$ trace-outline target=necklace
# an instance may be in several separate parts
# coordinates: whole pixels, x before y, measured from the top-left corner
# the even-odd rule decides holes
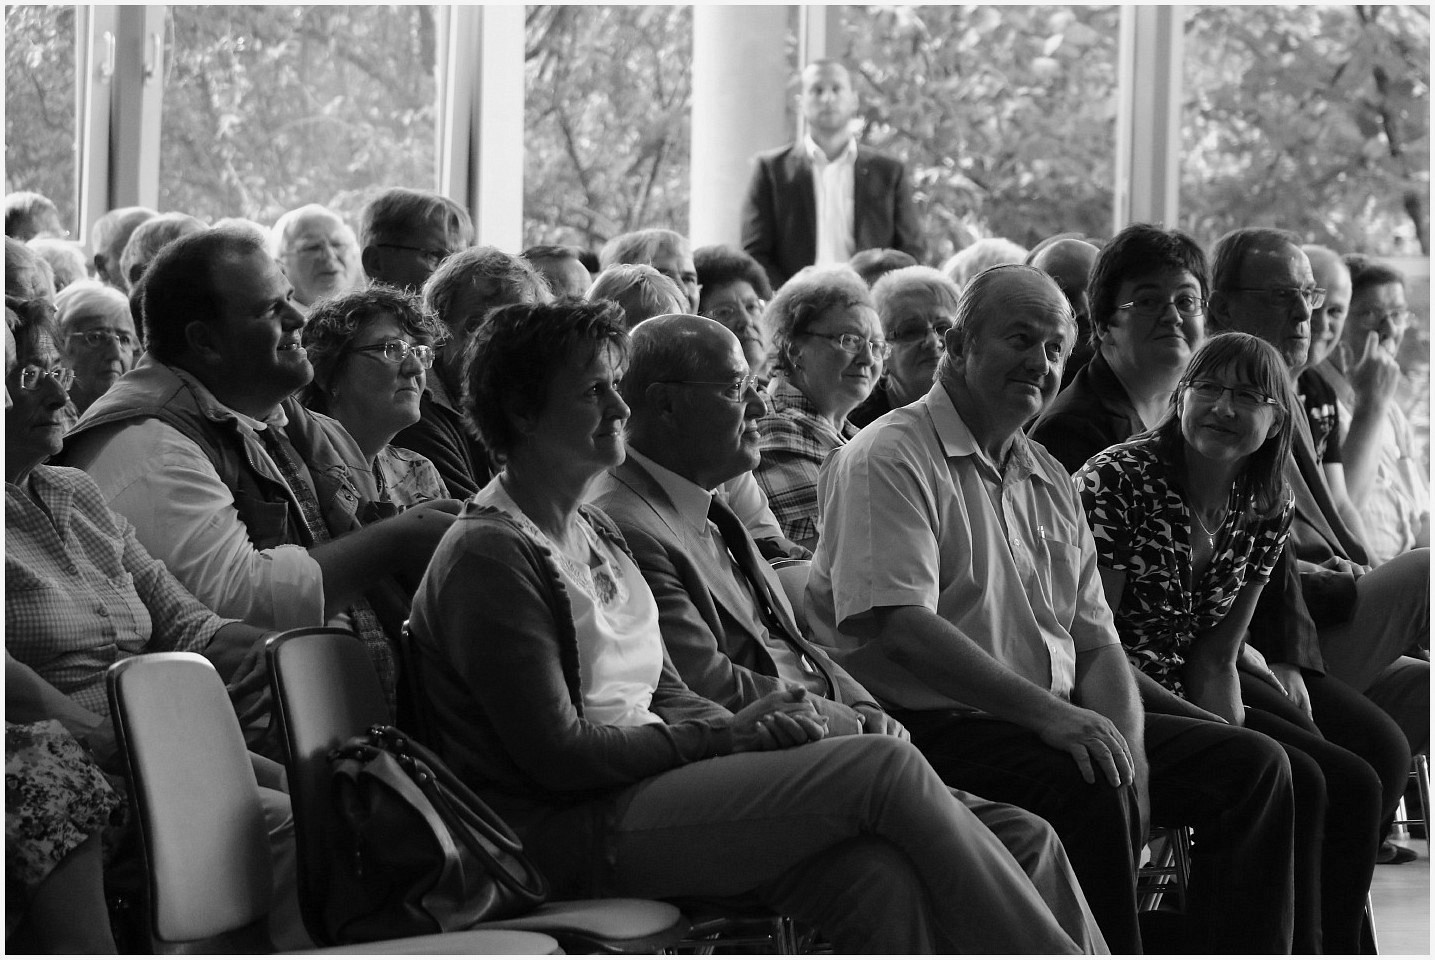
[[[1214,542],[1216,533],[1223,527],[1227,515],[1229,511],[1228,507],[1222,509],[1220,517],[1215,526],[1215,530],[1208,528],[1201,515],[1200,511],[1192,505],[1189,511],[1205,537],[1209,549],[1214,551]]]

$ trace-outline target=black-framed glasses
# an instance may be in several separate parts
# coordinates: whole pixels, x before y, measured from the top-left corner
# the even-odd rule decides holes
[[[1238,406],[1249,409],[1257,409],[1262,406],[1280,406],[1280,401],[1260,391],[1247,387],[1229,386],[1216,381],[1206,380],[1183,380],[1183,386],[1202,402],[1215,403],[1229,390],[1234,403]]]
[[[453,251],[434,248],[425,248],[409,245],[390,243],[377,243],[373,246],[404,250],[417,253],[422,257],[432,266],[436,266],[451,255]]]
[[[44,324],[53,324],[57,315],[57,308],[51,300],[46,298],[23,299],[6,294],[5,299],[6,307],[15,313],[29,325]]]
[[[74,380],[75,376],[73,369],[57,365],[47,370],[35,364],[25,364],[16,371],[18,387],[23,391],[34,391],[40,386],[42,379],[47,378],[52,379],[63,390],[68,391]]]
[[[935,334],[939,347],[944,347],[944,336],[955,324],[948,318],[937,319],[916,319],[904,322],[889,334],[888,341],[892,343],[908,344],[920,342]]]
[[[1169,307],[1174,305],[1179,316],[1190,318],[1203,315],[1206,305],[1206,299],[1190,294],[1179,294],[1171,298],[1155,296],[1146,296],[1138,297],[1129,302],[1117,306],[1117,310],[1128,310],[1135,315],[1147,319],[1156,319],[1165,315]]]
[[[890,357],[893,349],[891,344],[882,339],[868,339],[853,333],[847,333],[835,335],[806,331],[799,335],[817,337],[831,341],[844,352],[854,356],[859,355],[864,345],[868,346],[875,357],[884,360]]]
[[[348,352],[357,353],[370,353],[380,355],[387,362],[394,365],[401,365],[411,354],[424,370],[430,369],[434,361],[434,348],[426,344],[413,344],[400,339],[389,339],[382,342],[353,348]]]
[[[137,346],[137,339],[127,332],[101,329],[93,329],[84,331],[70,333],[66,339],[70,341],[80,340],[87,346],[93,348],[99,348],[112,342],[118,344],[121,349],[133,351]]]
[[[1292,286],[1280,287],[1239,287],[1229,288],[1234,292],[1241,292],[1261,295],[1271,305],[1289,308],[1302,301],[1311,309],[1317,309],[1324,304],[1327,293],[1326,289],[1313,286],[1298,287]]]
[[[749,389],[757,390],[760,384],[758,376],[749,375],[734,378],[729,380],[666,380],[657,382],[690,385],[705,385],[720,386],[725,388],[719,392],[722,397],[732,402],[740,402],[744,400]]]

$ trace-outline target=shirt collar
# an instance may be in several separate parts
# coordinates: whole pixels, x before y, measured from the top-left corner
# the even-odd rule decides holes
[[[940,378],[920,402],[925,406],[930,420],[942,446],[944,456],[948,458],[976,456],[986,459],[969,427],[962,418]],[[999,470],[1005,482],[1019,482],[1032,475],[1050,485],[1054,485],[1047,464],[1034,455],[1033,448],[1024,433],[1019,431],[1013,439],[1004,469]]]
[[[829,160],[825,152],[809,134],[804,136],[803,146],[810,160],[816,165],[823,166],[830,164],[854,164],[857,153],[857,146],[855,137],[849,138],[845,147],[838,156]]]
[[[262,419],[255,419],[220,402],[207,388],[203,383],[180,367],[170,367],[172,371],[187,385],[195,397],[197,403],[206,416],[216,420],[233,419],[241,426],[252,432],[259,432],[270,426],[283,427],[287,426],[287,417],[281,405],[276,405],[273,411]]]
[[[626,454],[648,472],[671,500],[682,519],[694,529],[701,531],[706,529],[709,509],[713,494],[686,478],[660,465],[629,446]]]

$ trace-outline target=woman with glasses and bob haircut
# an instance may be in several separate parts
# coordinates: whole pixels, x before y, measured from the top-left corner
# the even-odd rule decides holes
[[[398,432],[420,420],[420,402],[434,358],[435,346],[445,340],[445,329],[415,295],[377,283],[367,289],[315,302],[303,332],[303,343],[315,373],[301,397],[307,407],[338,420],[355,441],[370,465],[379,492],[379,504],[390,504],[401,509],[425,501],[449,496],[437,469],[423,456],[390,443]]]
[[[1075,471],[1094,454],[1156,425],[1165,412],[1168,398],[1205,333],[1205,309],[1210,290],[1207,259],[1198,242],[1182,232],[1137,222],[1124,228],[1101,249],[1092,272],[1090,287],[1092,361],[1080,370],[1028,432],[1070,471]]]
[[[1244,725],[1283,744],[1294,774],[1296,849],[1295,953],[1361,953],[1365,899],[1374,867],[1381,818],[1381,783],[1374,768],[1358,754],[1327,741],[1320,733],[1243,702],[1236,664],[1258,598],[1285,547],[1294,504],[1282,475],[1300,408],[1279,353],[1263,340],[1245,334],[1225,332],[1201,346],[1168,401],[1167,412],[1157,427],[1092,457],[1074,476],[1096,542],[1098,567],[1119,636],[1138,674],[1146,709]]]
[[[770,411],[759,421],[761,460],[755,474],[786,537],[808,549],[814,549],[818,537],[816,484],[819,470],[827,454],[856,434],[857,428],[847,417],[875,388],[891,351],[867,287],[855,272],[845,266],[833,268],[805,268],[786,282],[766,309],[763,320],[775,359],[772,378],[765,391]]]

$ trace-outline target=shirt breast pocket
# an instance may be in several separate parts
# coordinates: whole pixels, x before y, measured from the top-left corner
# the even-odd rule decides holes
[[[1069,621],[1069,614],[1074,608],[1078,596],[1082,550],[1074,536],[1065,532],[1039,526],[1038,536],[1046,565],[1041,581],[1048,591],[1052,609],[1064,623]]]

